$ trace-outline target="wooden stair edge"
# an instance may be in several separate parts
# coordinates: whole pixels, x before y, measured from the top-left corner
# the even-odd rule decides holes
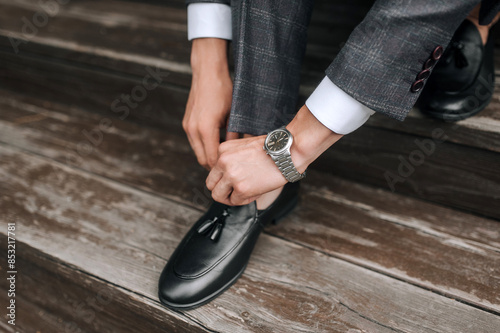
[[[98,276],[85,271],[70,263],[60,260],[49,253],[33,247],[28,243],[17,241],[16,263],[19,268],[17,284],[22,284],[23,290],[17,293],[16,300],[18,304],[17,309],[16,331],[60,332],[62,328],[67,331],[92,332],[157,332],[167,329],[171,332],[211,332],[184,314],[168,310],[162,306],[155,300],[102,279]],[[6,248],[7,237],[4,233],[0,233],[0,244]],[[6,287],[2,280],[2,287]],[[6,298],[7,294],[1,297]]]

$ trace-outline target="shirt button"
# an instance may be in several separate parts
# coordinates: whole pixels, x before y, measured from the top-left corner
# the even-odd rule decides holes
[[[443,47],[441,46],[437,46],[432,53],[432,59],[436,60],[436,61],[440,59],[443,54]]]
[[[430,69],[427,69],[423,70],[417,75],[416,80],[423,80],[427,79],[430,75]]]
[[[424,80],[418,80],[414,82],[411,87],[411,92],[417,92],[421,90],[423,88],[424,84]]]

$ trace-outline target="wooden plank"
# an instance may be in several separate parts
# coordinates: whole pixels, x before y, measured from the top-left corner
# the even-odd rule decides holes
[[[156,301],[102,280],[98,277],[79,270],[73,267],[33,248],[29,244],[17,242],[16,262],[19,268],[16,282],[18,286],[16,296],[16,324],[15,328],[17,332],[77,332],[81,333],[106,332],[132,333],[137,332],[211,332],[198,324],[188,319],[182,314],[173,312],[165,313],[164,308]],[[3,248],[7,248],[7,240],[3,233],[0,237],[0,243]],[[3,291],[6,287],[6,280],[2,279],[0,286]],[[7,299],[7,293],[2,292],[1,299]],[[22,224],[30,222],[22,220]]]
[[[424,202],[319,174],[312,170],[304,185],[303,204],[290,224],[270,229],[273,234],[400,279],[493,311],[500,311],[499,284],[496,277],[500,275],[498,261],[500,250],[500,235],[498,222],[456,211]],[[92,131],[100,121],[99,116],[75,110],[62,111],[63,106],[51,105],[38,109],[28,104],[9,105],[2,102],[3,115],[0,124],[0,141],[133,186],[202,210],[209,202],[209,194],[202,187],[206,173],[196,162],[185,139],[165,132],[113,120],[113,128],[102,131],[102,141],[89,155],[81,156],[75,152],[79,143],[86,140],[82,130]],[[46,118],[33,118],[38,114]]]
[[[389,129],[394,131],[413,134],[427,138],[431,137],[432,130],[439,128],[446,132],[448,137],[447,141],[464,145],[493,151],[500,152],[500,87],[496,86],[493,99],[489,106],[478,115],[455,123],[445,123],[441,121],[431,119],[423,114],[415,107],[403,123],[380,115],[371,116],[366,125],[379,128]]]
[[[441,143],[435,141],[435,150],[430,156],[424,155],[424,163],[414,168],[414,172],[405,174],[393,186],[397,192],[459,208],[499,219],[500,213],[497,208],[500,198],[500,176],[497,171],[500,167],[498,153],[445,142]],[[326,153],[313,167],[317,169],[362,182],[390,189],[386,172],[390,172],[391,179],[398,177],[401,160],[409,161],[411,154],[424,154],[414,140],[426,139],[402,133],[395,133],[371,127],[363,127],[352,135],[347,136]],[[112,78],[97,75],[87,70],[86,77],[90,80],[95,80],[95,85],[91,87],[82,82],[72,84],[88,90],[83,95],[79,89],[70,90],[62,88],[70,82],[62,81],[58,89],[43,97],[49,100],[54,96],[55,100],[64,98],[66,102],[77,101],[78,105],[94,106],[93,110],[106,108],[105,118],[114,119],[121,115],[108,111],[114,96],[119,96],[121,91],[130,91],[133,87],[133,81],[117,86],[111,83]],[[161,117],[168,125],[167,130],[184,137],[180,124],[184,106],[183,96],[167,89],[159,88],[150,93],[147,99],[140,103],[137,108],[132,109],[128,119],[146,122],[154,113],[162,113]],[[95,93],[106,91],[107,101],[103,98],[96,98]],[[96,122],[89,125],[88,131],[99,125],[100,118],[96,118]],[[80,133],[75,145],[87,139]],[[22,83],[13,83],[21,89],[27,87]],[[451,132],[446,128],[441,128],[446,136]],[[48,75],[48,72],[36,72],[36,75]],[[155,103],[162,104],[161,110],[155,107]],[[77,147],[71,149],[76,152]],[[61,88],[65,93],[59,92]],[[427,135],[432,135],[432,130]]]
[[[171,1],[162,5],[129,1],[100,1],[90,0],[71,2],[59,6],[56,14],[48,15],[46,22],[39,23],[32,17],[39,12],[43,12],[38,2],[22,0],[14,2],[6,0],[0,0],[2,23],[1,30],[16,38],[20,38],[28,41],[42,39],[49,42],[55,39],[75,42],[70,47],[76,49],[77,44],[92,46],[98,49],[102,47],[112,49],[118,52],[135,53],[167,60],[172,58],[177,54],[189,52],[189,44],[186,38],[186,12],[185,5],[172,5]],[[19,49],[21,52],[24,44],[19,44]]]
[[[173,82],[183,85],[189,85],[191,69],[187,63],[190,51],[190,43],[186,40],[185,13],[184,6],[177,8],[124,1],[94,1],[72,2],[65,6],[61,6],[58,14],[50,18],[46,26],[37,29],[37,33],[27,38],[23,35],[23,18],[31,18],[40,8],[38,4],[15,3],[0,0],[0,36],[0,44],[4,52],[19,55],[30,54],[66,62],[89,65],[102,69],[143,76],[145,66],[158,67],[170,72],[172,77],[164,79],[168,82]],[[16,46],[11,45],[14,39]]]
[[[41,58],[22,55],[12,57],[0,51],[0,63],[3,68],[0,72],[0,87],[18,94],[22,94],[69,105],[105,115],[143,123],[153,124],[166,129],[176,129],[181,132],[180,126],[188,94],[187,90],[169,84],[167,80],[173,72],[149,66],[142,67],[142,77],[122,74],[118,72],[109,73],[97,71],[90,67],[76,67],[68,64],[54,63]],[[152,73],[159,76],[156,83],[161,82],[156,88],[149,90],[144,89],[143,77],[151,77]],[[148,84],[156,82],[150,80]]]
[[[318,169],[361,182],[460,209],[495,218],[500,219],[500,182],[500,161],[498,153],[440,141],[449,133],[441,128],[437,128],[440,134],[437,140],[400,133],[390,133],[380,128],[362,127],[353,135],[347,136],[320,157],[315,164]],[[433,147],[426,151],[422,146],[424,139]]]
[[[496,332],[500,326],[500,316],[492,314],[408,284],[274,237],[263,235],[244,276],[235,286],[209,305],[184,313],[191,321],[203,323],[204,328],[225,332],[286,332],[292,331],[337,332],[355,331],[384,332],[395,331],[404,332]],[[2,179],[8,191],[2,194],[1,208],[7,216],[14,217],[20,229],[17,240],[70,267],[152,300],[156,300],[156,282],[165,260],[193,221],[201,212],[114,182],[75,170],[46,159],[27,154],[2,146],[0,164]],[[163,309],[164,315],[172,315],[171,311]],[[129,301],[139,302],[137,297]]]

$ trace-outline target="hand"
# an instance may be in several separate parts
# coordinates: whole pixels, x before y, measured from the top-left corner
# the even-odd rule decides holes
[[[231,108],[232,92],[233,85],[229,73],[227,57],[227,41],[214,38],[194,39],[191,57],[191,63],[193,71],[191,88],[182,124],[192,148],[200,165],[208,169],[213,167],[217,159],[217,152],[220,141],[220,129],[226,127],[227,119]],[[228,134],[228,139],[236,137],[236,133]]]
[[[243,139],[233,140],[222,143],[219,148],[219,157],[216,164],[211,171],[206,181],[207,188],[212,191],[212,196],[215,201],[230,205],[244,205],[256,200],[259,196],[282,186],[287,182],[271,158],[263,149],[266,136],[259,136]],[[293,135],[294,139],[291,149],[291,157],[295,166],[300,173],[304,172],[308,166],[328,148],[343,136],[333,132],[318,121],[304,104],[287,128]]]
[[[248,138],[228,141],[221,144],[219,148],[219,157],[215,166],[211,171],[206,182],[208,189],[212,191],[212,197],[219,202],[230,205],[242,205],[247,204],[255,200],[262,194],[278,188],[282,186],[287,182],[271,158],[263,149],[264,143],[266,136],[260,136]]]

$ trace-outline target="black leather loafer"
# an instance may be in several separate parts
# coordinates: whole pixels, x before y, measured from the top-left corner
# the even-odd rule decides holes
[[[442,57],[434,69],[420,97],[419,106],[422,112],[432,117],[448,121],[458,121],[472,116],[483,110],[489,103],[493,95],[494,83],[494,45],[491,33],[485,46],[483,46],[481,37],[475,25],[466,19],[459,27]]]
[[[209,302],[231,286],[242,274],[245,269],[255,244],[264,226],[270,222],[275,223],[291,211],[296,205],[298,198],[299,183],[288,183],[273,204],[265,210],[258,212],[255,202],[242,206],[236,206],[232,207],[215,202],[209,209],[194,225],[186,235],[172,255],[160,276],[159,285],[159,300],[168,307],[175,309],[191,309]]]

